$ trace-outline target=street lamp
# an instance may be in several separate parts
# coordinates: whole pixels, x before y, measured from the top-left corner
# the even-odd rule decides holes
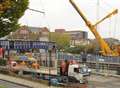
[[[49,57],[49,67],[51,67],[51,58],[52,60],[51,56],[52,52],[52,48],[50,48],[48,49]]]
[[[48,53],[49,54],[49,86],[50,86],[50,74],[51,74],[51,67],[54,67],[56,65],[53,63],[53,59],[54,57],[53,58],[54,54],[56,54],[56,46],[54,45],[49,42]],[[55,53],[53,54],[53,53]]]
[[[49,57],[49,87],[51,85],[50,82],[50,72],[51,74],[50,69],[52,63],[51,62],[52,56],[51,58],[52,54],[52,47],[49,47],[48,51]],[[49,44],[49,46],[50,46],[50,45]]]
[[[45,14],[45,12],[43,11],[38,10],[34,9],[32,9],[28,7],[28,11],[29,10],[40,13]]]

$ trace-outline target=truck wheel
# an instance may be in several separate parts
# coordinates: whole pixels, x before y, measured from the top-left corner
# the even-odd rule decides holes
[[[69,82],[68,77],[64,76],[62,78],[62,82],[67,83]]]

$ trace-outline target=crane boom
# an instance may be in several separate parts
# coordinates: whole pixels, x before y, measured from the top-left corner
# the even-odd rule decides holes
[[[114,10],[110,13],[104,17],[100,20],[95,23],[94,26],[96,26],[107,18],[112,17],[110,16],[114,15],[118,13],[118,9],[116,9]]]
[[[98,32],[97,31],[96,26],[95,26],[88,20],[87,19],[87,18],[83,13],[78,7],[74,1],[75,0],[69,0],[72,5],[82,18],[90,30],[94,35],[100,45],[101,49],[101,54],[105,56],[118,56],[119,55],[118,52],[111,50],[109,46],[105,41],[103,38],[102,40],[102,38]],[[111,14],[111,13],[110,12],[110,14]],[[108,16],[107,15],[107,17],[108,17]],[[103,20],[104,20],[104,19],[103,18]]]

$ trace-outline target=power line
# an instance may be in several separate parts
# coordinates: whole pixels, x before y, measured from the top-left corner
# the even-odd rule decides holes
[[[102,0],[102,2],[106,3],[106,4],[109,8],[113,8],[113,6],[105,1],[106,0]]]
[[[117,31],[116,33],[117,29],[117,23],[118,15],[117,15],[114,20],[115,21],[114,24],[114,30],[115,28],[114,34],[115,39],[116,37]]]

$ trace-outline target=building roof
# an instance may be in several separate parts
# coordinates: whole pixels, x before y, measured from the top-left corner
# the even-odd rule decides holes
[[[56,32],[62,33],[67,31],[64,29],[55,29],[55,33]]]
[[[36,32],[40,31],[40,27],[30,27],[29,25],[28,29],[32,32]]]
[[[44,32],[49,32],[48,28],[47,27],[43,27],[39,29],[41,30],[39,31]]]
[[[64,29],[55,29],[55,32],[64,33],[64,32],[67,33],[72,33],[85,32],[86,34],[86,31],[77,30],[73,31],[75,30],[71,31],[67,31]]]
[[[85,32],[87,31],[76,30],[74,31],[66,31],[67,33],[76,32]]]
[[[29,25],[28,29],[32,32],[49,32],[49,29],[46,27],[30,27]]]

